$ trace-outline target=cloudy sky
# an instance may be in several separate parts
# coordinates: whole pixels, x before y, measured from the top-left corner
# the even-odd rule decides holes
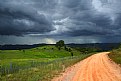
[[[0,0],[0,44],[29,44],[44,43],[48,43],[52,44],[61,39],[65,40],[66,43],[93,43],[114,42],[121,42],[121,0]]]

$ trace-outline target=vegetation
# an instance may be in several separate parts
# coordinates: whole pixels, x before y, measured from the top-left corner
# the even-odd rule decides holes
[[[61,41],[56,42],[56,47],[60,50],[63,46],[64,48],[65,44],[63,40],[59,40]]]
[[[81,52],[81,54],[87,54],[97,52],[101,51],[99,50],[101,49],[94,47],[76,47],[72,48],[75,49]]]
[[[69,47],[65,47],[63,44],[59,47],[61,47],[61,50],[57,50],[59,49],[53,45],[54,46],[47,46],[39,47],[31,49],[17,50],[0,50],[0,80],[5,81],[48,81],[54,76],[58,74],[63,71],[64,71],[65,68],[72,65],[81,60],[91,55],[89,54],[80,54],[80,51],[74,49]]]
[[[57,59],[53,61],[41,63],[38,65],[32,68],[27,69],[23,70],[21,70],[17,73],[7,75],[2,77],[1,79],[7,81],[40,81],[38,80],[43,81],[48,81],[52,79],[52,76],[53,78],[56,74],[56,77],[59,73],[64,71],[66,67],[70,66],[83,59],[87,57],[88,56],[90,55],[87,55],[83,56],[85,55],[81,56],[69,57]]]
[[[115,62],[119,64],[121,64],[121,46],[120,48],[112,50],[111,53],[110,55],[109,53],[109,57]]]

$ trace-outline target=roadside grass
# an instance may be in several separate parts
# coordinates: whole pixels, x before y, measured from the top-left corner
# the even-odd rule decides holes
[[[64,71],[65,68],[70,66],[91,55],[92,54],[81,54],[80,51],[78,51],[72,48],[71,49],[73,53],[73,57],[71,56],[71,52],[67,51],[63,48],[60,50],[59,50],[54,46],[42,46],[44,47],[39,47],[31,49],[17,50],[0,50],[0,81],[47,81],[51,80],[54,76],[59,74],[60,72]]]
[[[21,70],[18,72],[13,74],[9,74],[5,76],[2,76],[1,79],[3,81],[49,81],[54,77],[59,75],[59,73],[63,72],[65,69],[66,68],[80,61],[89,56],[90,56],[88,53],[87,55],[83,55],[71,57],[60,58],[53,61],[42,63],[44,64],[40,64],[32,68],[27,69],[23,70]]]
[[[110,53],[109,56],[112,60],[118,64],[121,64],[121,48],[117,48],[119,49],[115,49],[111,51],[111,55]]]

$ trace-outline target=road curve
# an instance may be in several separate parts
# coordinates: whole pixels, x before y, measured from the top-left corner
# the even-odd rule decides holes
[[[109,52],[101,52],[103,53],[98,53],[93,55],[82,61],[69,68],[59,77],[52,79],[52,81],[121,81],[121,67],[120,69],[119,65],[115,64],[114,62],[110,60],[108,56]]]

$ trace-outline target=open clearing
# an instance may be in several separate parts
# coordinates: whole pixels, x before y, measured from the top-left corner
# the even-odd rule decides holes
[[[53,79],[52,81],[121,81],[121,68],[111,60],[110,59],[108,56],[109,52],[103,52],[101,53],[95,54],[82,61],[67,69],[66,70],[62,75]]]

